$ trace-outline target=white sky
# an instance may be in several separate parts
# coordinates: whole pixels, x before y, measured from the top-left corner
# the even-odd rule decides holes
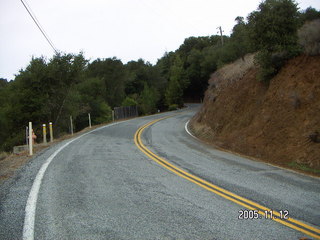
[[[217,34],[217,27],[221,25],[225,34],[229,35],[235,23],[234,19],[238,16],[246,16],[258,7],[260,0],[224,0],[220,1],[214,0],[25,0],[31,8],[40,23],[58,50],[67,53],[78,53],[83,50],[86,58],[93,60],[97,58],[106,58],[115,56],[125,62],[141,58],[153,64],[167,51],[175,51],[183,42],[185,38],[192,36],[205,36]],[[14,79],[14,74],[18,73],[19,69],[26,67],[33,56],[37,57],[44,56],[50,59],[54,53],[52,49],[26,11],[20,0],[0,0],[0,78]],[[298,0],[300,9],[305,9],[310,6],[320,10],[320,0]]]

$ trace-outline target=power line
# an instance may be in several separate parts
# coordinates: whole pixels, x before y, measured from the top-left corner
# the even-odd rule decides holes
[[[36,21],[47,37],[54,47],[54,44],[53,44],[51,39],[50,39],[48,35],[40,23],[35,14],[32,10],[27,1],[25,0],[25,2],[24,2],[32,15]]]
[[[35,14],[32,14],[32,11],[29,5],[24,2],[23,0],[20,0],[27,11],[39,29],[45,38],[52,48],[57,55],[58,52],[53,43],[45,32],[44,30],[41,26],[38,20],[36,19]],[[26,6],[28,5],[28,7]]]
[[[37,19],[35,15],[32,11],[29,5],[22,0],[21,1],[22,3],[29,14],[39,29],[50,45],[53,49],[56,54],[58,53],[58,52],[53,43],[48,36],[41,25],[40,26],[40,22]]]

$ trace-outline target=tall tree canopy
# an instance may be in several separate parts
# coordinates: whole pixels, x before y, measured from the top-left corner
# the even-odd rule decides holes
[[[288,0],[267,0],[259,4],[258,10],[254,11],[248,16],[248,20],[250,28],[250,35],[257,49],[265,49],[272,52],[286,50],[289,46],[296,45],[297,39],[296,32],[298,27],[299,21],[299,14],[297,5],[294,1]]]

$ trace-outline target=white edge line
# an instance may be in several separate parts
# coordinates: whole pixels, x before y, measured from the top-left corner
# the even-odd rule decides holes
[[[193,135],[189,130],[188,127],[190,120],[188,120],[185,125],[185,130],[189,135],[198,140],[198,138]]]
[[[250,159],[250,157],[248,156],[243,155],[236,153],[225,151],[222,149],[214,149],[224,153],[231,154],[231,155],[246,159],[247,160],[248,160],[261,163],[264,164],[277,168],[280,170],[282,170],[290,172],[294,174],[297,174],[302,176],[307,177],[313,178],[318,180],[320,178],[315,176],[305,174],[301,172],[295,171],[292,169],[286,168],[276,165],[266,162],[263,161],[259,159]],[[185,125],[185,130],[188,134],[194,138],[199,141],[200,140],[189,131],[188,127],[190,120],[188,120]]]
[[[93,132],[100,130],[104,128],[109,127],[125,122],[129,121],[131,120],[126,120],[128,121],[124,121],[110,124],[96,129],[86,133],[66,143],[58,149],[51,155],[50,156],[41,167],[37,174],[35,178],[28,197],[25,209],[25,216],[23,228],[23,240],[33,240],[34,238],[34,234],[35,214],[37,201],[40,188],[44,175],[49,165],[57,154],[66,147],[73,142],[86,135]]]

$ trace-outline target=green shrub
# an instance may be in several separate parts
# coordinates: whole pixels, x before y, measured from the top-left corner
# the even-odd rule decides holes
[[[280,70],[287,60],[299,55],[301,53],[301,49],[299,46],[295,45],[296,46],[289,46],[288,45],[287,50],[280,52],[270,52],[266,50],[261,50],[255,57],[255,61],[260,67],[260,69],[257,76],[259,81],[262,81],[268,83]]]
[[[260,69],[258,73],[258,80],[264,82],[269,82],[270,79],[276,75],[282,66],[284,62],[285,58],[282,54],[273,54],[267,51],[260,51],[256,56],[255,61],[256,59],[256,61],[260,67]]]
[[[169,104],[168,110],[171,111],[177,110],[179,108],[178,104],[171,104],[170,106]]]
[[[20,131],[15,134],[13,134],[8,138],[7,138],[5,142],[1,147],[1,151],[10,152],[12,152],[14,146],[21,145],[25,144],[25,131],[23,130]]]
[[[125,107],[128,106],[134,106],[138,105],[136,101],[133,99],[129,97],[126,97],[122,102],[121,106]]]
[[[112,110],[110,106],[105,102],[102,102],[102,101],[98,103],[98,109],[97,109],[99,113],[97,118],[95,119],[94,124],[98,124],[108,122],[112,120]]]

